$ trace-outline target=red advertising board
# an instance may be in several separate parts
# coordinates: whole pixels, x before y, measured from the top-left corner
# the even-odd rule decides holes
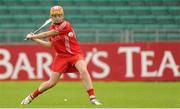
[[[160,43],[152,42],[148,42],[144,43],[113,43],[91,44],[87,43],[83,44],[80,44],[84,52],[85,56],[85,60],[88,65],[89,74],[90,73],[93,80],[98,81],[180,81],[180,42],[158,42]],[[54,51],[48,48],[44,48],[38,45],[27,45],[0,45],[0,81],[9,80],[47,80],[52,72],[51,71],[50,66],[53,60]],[[69,73],[63,75],[61,79],[69,81],[76,81],[80,80],[79,73]]]

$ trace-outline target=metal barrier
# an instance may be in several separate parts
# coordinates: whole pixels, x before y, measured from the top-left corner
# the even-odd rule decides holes
[[[129,42],[148,41],[169,41],[167,40],[175,41],[180,40],[180,30],[178,29],[168,29],[170,30],[164,29],[134,29],[130,30],[112,29],[75,29],[77,37],[80,42],[94,42],[98,43],[109,42]],[[23,40],[26,34],[34,30],[30,29],[11,29],[5,30],[1,29],[0,32],[0,43],[33,43],[30,41],[25,41]]]

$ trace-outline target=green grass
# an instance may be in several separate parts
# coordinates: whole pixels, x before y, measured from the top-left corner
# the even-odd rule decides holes
[[[124,82],[94,82],[94,87],[96,91],[96,95],[100,101],[104,104],[101,106],[94,106],[89,103],[87,94],[81,82],[61,82],[55,87],[49,90],[41,95],[30,104],[28,105],[20,105],[21,100],[32,91],[38,87],[41,81],[28,82],[22,81],[24,82],[0,82],[0,108],[5,108],[3,107],[9,108],[13,107],[20,108],[31,108],[35,107],[44,108],[74,108],[72,107],[81,108],[133,108],[131,107],[140,108],[155,108],[153,107],[160,108],[180,108],[180,82]],[[68,101],[64,101],[65,98]]]

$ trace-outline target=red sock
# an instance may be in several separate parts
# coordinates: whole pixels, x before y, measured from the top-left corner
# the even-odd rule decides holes
[[[87,92],[90,98],[90,100],[96,98],[94,94],[94,89],[91,89],[87,90]]]
[[[31,96],[34,98],[36,98],[39,94],[43,93],[41,92],[37,89],[32,93],[31,92]]]

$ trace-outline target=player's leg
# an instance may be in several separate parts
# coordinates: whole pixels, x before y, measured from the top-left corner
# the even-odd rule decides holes
[[[24,99],[21,103],[22,104],[28,104],[35,98],[40,94],[49,89],[56,85],[57,81],[58,82],[61,75],[60,73],[54,72],[55,73],[51,73],[53,74],[51,75],[49,80],[45,82],[44,82],[33,92]]]
[[[81,78],[86,89],[88,93],[90,100],[91,103],[97,105],[101,105],[101,103],[97,101],[95,96],[93,87],[91,78],[87,69],[87,66],[84,60],[81,60],[77,61],[75,65],[76,69],[80,72]]]
[[[86,89],[87,90],[92,89],[92,87],[93,89],[92,82],[91,78],[88,72],[86,63],[82,60],[79,60],[75,65],[76,69],[79,71],[83,82]]]
[[[54,72],[54,74],[53,72],[49,80],[41,84],[38,89],[40,92],[43,92],[49,89],[50,88],[54,87],[57,83],[58,82],[61,75],[61,73]]]

